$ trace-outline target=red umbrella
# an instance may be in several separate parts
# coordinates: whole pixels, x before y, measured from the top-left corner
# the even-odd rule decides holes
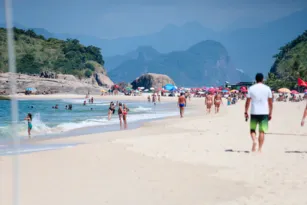
[[[291,94],[299,94],[299,92],[295,90],[293,90],[292,89]]]
[[[210,88],[208,91],[208,92],[213,93],[216,91],[215,88]]]

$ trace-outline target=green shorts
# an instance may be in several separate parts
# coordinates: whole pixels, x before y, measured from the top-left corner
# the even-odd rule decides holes
[[[251,115],[250,122],[250,129],[251,133],[257,132],[256,131],[257,125],[259,125],[259,132],[264,132],[265,134],[268,130],[268,115]]]

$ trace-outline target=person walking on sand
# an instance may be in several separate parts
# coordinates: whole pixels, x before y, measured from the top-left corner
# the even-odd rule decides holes
[[[257,143],[256,130],[258,124],[259,126],[258,128],[259,132],[258,141],[259,145],[258,148],[258,152],[262,152],[262,147],[264,142],[265,134],[268,130],[268,123],[272,118],[272,112],[273,108],[272,95],[271,89],[267,86],[263,84],[264,77],[262,73],[257,73],[255,79],[257,83],[249,88],[246,101],[245,108],[245,113],[244,113],[246,121],[248,120],[249,116],[248,111],[251,103],[250,122],[250,132],[253,143],[252,146],[252,152],[255,152],[257,147]]]
[[[28,113],[27,117],[25,119],[28,123],[28,135],[29,139],[31,139],[31,135],[32,125],[32,114],[30,113]]]
[[[211,109],[213,102],[213,97],[211,93],[212,92],[209,92],[206,97],[205,100],[205,104],[207,108],[207,114],[210,114],[211,113]]]
[[[215,113],[218,113],[219,112],[220,104],[223,103],[222,100],[222,96],[220,92],[219,92],[215,95],[214,99],[215,111]]]
[[[123,106],[123,113],[122,111],[123,116],[124,128],[127,129],[127,115],[129,111],[129,109],[126,105],[125,103]]]
[[[178,106],[180,110],[180,117],[183,118],[184,114],[184,109],[186,105],[186,99],[184,95],[184,93],[181,93],[179,98],[178,99]]]
[[[151,102],[151,98],[149,94],[147,98],[149,103]]]
[[[303,116],[301,122],[301,126],[303,127],[305,123],[305,121],[307,114],[307,103],[306,106],[304,110]]]

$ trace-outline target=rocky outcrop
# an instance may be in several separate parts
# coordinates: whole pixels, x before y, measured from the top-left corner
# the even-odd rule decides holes
[[[40,73],[40,77],[43,78],[50,78],[55,79],[57,76],[55,72],[45,71],[44,71]]]
[[[22,74],[0,73],[0,91],[8,95],[10,90],[9,79],[9,75],[15,75],[16,79],[17,89],[17,93],[21,93],[25,92],[25,89],[29,87],[36,88],[38,94],[66,93],[79,94],[85,94],[89,92],[93,94],[100,94],[102,86],[98,86],[97,81],[93,77],[89,78],[87,82],[80,80],[76,79],[73,75],[61,75],[59,74],[57,79],[46,78],[42,78],[38,76],[31,76]],[[109,83],[108,79],[104,79]],[[106,82],[103,79],[102,82]]]
[[[97,85],[101,86],[110,87],[114,85],[114,84],[109,77],[101,73],[95,73],[93,77],[97,83]]]
[[[164,85],[169,84],[175,84],[174,82],[169,76],[161,74],[148,73],[141,76],[132,82],[131,84],[133,87],[133,89],[137,89],[139,87],[145,87],[145,89],[150,89],[151,87],[156,88],[162,88]]]

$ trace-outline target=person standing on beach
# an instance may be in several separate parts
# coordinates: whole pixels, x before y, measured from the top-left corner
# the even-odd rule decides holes
[[[215,112],[216,113],[220,112],[219,111],[220,105],[222,102],[222,97],[220,92],[217,92],[217,93],[214,98]]]
[[[123,114],[122,112],[123,116],[124,128],[127,129],[127,115],[129,111],[129,109],[126,105],[125,103],[123,106]]]
[[[154,92],[152,95],[152,101],[154,104],[155,106],[156,104],[156,94]]]
[[[250,132],[253,143],[252,146],[252,152],[256,151],[257,143],[256,130],[258,124],[259,126],[259,131],[258,144],[259,142],[258,152],[261,152],[264,141],[265,134],[268,130],[268,121],[270,121],[272,117],[273,104],[272,99],[272,94],[271,89],[267,86],[263,84],[264,77],[262,73],[258,73],[255,78],[257,83],[249,88],[246,101],[245,108],[245,113],[244,113],[246,121],[248,120],[249,116],[248,111],[251,103],[250,122]]]
[[[149,94],[147,98],[149,103],[151,102],[151,98]]]
[[[206,97],[205,100],[205,104],[207,108],[207,114],[210,114],[211,113],[211,109],[213,102],[213,97],[211,93],[212,92],[209,92]]]
[[[184,93],[181,93],[179,98],[178,99],[178,106],[180,110],[180,117],[183,118],[184,113],[184,109],[186,105],[186,99],[184,95]]]
[[[307,103],[306,106],[304,110],[303,116],[301,122],[301,126],[303,127],[305,123],[305,121],[307,114]]]
[[[120,122],[120,127],[122,127],[123,117],[123,109],[121,101],[118,105],[119,106],[118,110],[118,114]]]
[[[28,113],[27,117],[25,119],[28,123],[28,135],[29,139],[31,139],[31,135],[32,125],[32,114],[30,113]]]

